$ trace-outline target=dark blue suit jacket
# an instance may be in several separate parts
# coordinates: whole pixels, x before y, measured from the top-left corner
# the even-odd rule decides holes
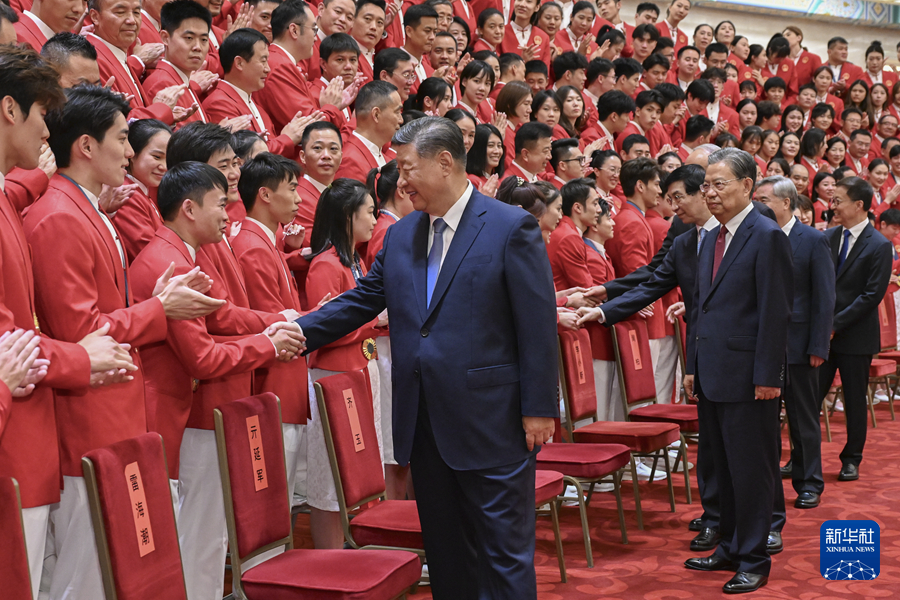
[[[755,386],[782,387],[784,383],[788,328],[793,296],[791,251],[787,237],[774,221],[763,217],[754,207],[749,213],[733,237],[720,265],[716,278],[712,279],[716,237],[721,226],[706,236],[701,246],[694,297],[696,318],[694,355],[688,359],[694,363],[693,373],[699,380],[704,396],[714,402],[751,401],[755,399]]]
[[[836,301],[834,311],[834,336],[831,342],[831,350],[842,354],[871,355],[880,352],[880,327],[878,317],[878,305],[883,299],[889,283],[892,264],[892,244],[869,223],[854,244],[836,277]],[[832,254],[833,264],[837,265],[843,227],[835,227],[826,231]]]
[[[834,314],[835,288],[834,264],[829,258],[830,248],[824,233],[795,220],[788,237],[792,251],[794,292],[793,307],[788,335],[788,364],[809,364],[810,354],[827,360]]]
[[[400,465],[409,462],[420,397],[425,401],[438,450],[449,467],[459,470],[483,469],[512,464],[528,457],[521,417],[557,417],[557,339],[555,295],[550,265],[537,221],[528,213],[473,191],[443,262],[430,305],[426,306],[427,239],[430,226],[429,214],[414,212],[388,229],[383,246],[369,272],[356,287],[299,320],[311,352],[373,320],[386,307],[389,313],[392,360],[394,453]]]

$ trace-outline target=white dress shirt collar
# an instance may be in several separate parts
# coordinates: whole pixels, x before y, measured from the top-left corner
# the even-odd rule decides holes
[[[357,131],[353,131],[353,135],[359,139],[369,151],[375,159],[379,166],[385,166],[386,161],[379,147],[369,140],[361,135]]]
[[[298,62],[291,52],[289,51],[283,46],[274,42],[270,45],[277,47],[287,55],[293,64],[298,64]]]
[[[533,183],[537,180],[537,176],[524,168],[514,160],[512,163],[514,165],[526,175],[526,178],[529,183]]]
[[[790,220],[782,227],[782,231],[789,236],[792,229],[797,221],[796,217],[792,216]]]
[[[158,33],[161,28],[159,21],[151,16],[146,11],[142,9],[141,12],[148,20]]]
[[[449,208],[445,214],[441,217],[451,230],[457,231],[465,208],[470,200],[474,189],[473,185],[469,182],[460,198]],[[439,217],[433,215],[429,215],[431,224]]]
[[[176,73],[184,83],[190,84],[190,77],[180,69],[168,60],[164,59],[161,61],[169,65]]]
[[[868,219],[863,219],[861,222],[849,228],[853,240],[858,239],[861,234],[868,224],[869,223]],[[845,227],[842,229],[847,230],[847,228]]]
[[[261,115],[256,106],[252,102],[251,95],[226,80],[222,79],[218,84],[225,84],[233,88],[246,105],[257,124],[261,132],[266,133],[266,127]]]
[[[723,226],[727,229],[726,241],[726,250],[730,240],[727,235],[733,237],[747,216],[754,209],[754,207],[751,201],[746,207],[726,223]]]
[[[126,63],[128,56],[126,52],[115,46],[97,35],[92,33],[91,36],[96,39],[102,42],[112,53],[117,60],[127,69],[127,63]]]
[[[716,228],[719,224],[719,223],[714,216],[711,216],[706,223],[697,228],[699,229],[701,228],[707,231],[710,231]]]
[[[196,263],[196,251],[191,245],[186,242],[183,242],[185,245],[191,257],[192,261],[192,262]]]
[[[5,177],[1,172],[0,174],[0,192],[1,190],[4,194],[5,192]]]
[[[276,237],[274,232],[267,226],[261,222],[249,216],[245,219],[254,223],[260,227],[269,239],[273,245],[277,247],[276,244]]]
[[[302,177],[310,182],[313,186],[320,194],[324,193],[327,186],[310,177],[307,173]]]
[[[515,21],[510,21],[510,24],[517,39],[521,45],[526,46],[530,38],[532,30],[532,25],[530,24],[524,27],[519,26]]]
[[[95,195],[79,184],[77,184],[94,208],[97,211],[110,233],[118,250],[123,269],[126,266],[124,249],[118,235],[109,218],[100,207],[99,200]]]
[[[37,26],[41,32],[45,35],[48,40],[55,35],[55,32],[45,23],[38,17],[30,11],[26,10],[23,14],[31,19]]]

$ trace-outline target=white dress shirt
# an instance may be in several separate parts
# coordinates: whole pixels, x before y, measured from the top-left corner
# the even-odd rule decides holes
[[[572,11],[574,6],[574,0],[567,2],[558,2],[562,9],[562,18],[561,25],[566,28],[570,23]]]
[[[172,67],[183,83],[188,85],[185,89],[185,93],[189,95],[193,102],[197,104],[198,108],[198,113],[201,119],[204,123],[208,123],[208,121],[199,99],[191,88],[190,85],[190,77],[176,66],[167,60],[163,59],[161,61]]]
[[[833,82],[839,82],[843,64],[837,66],[826,63],[827,67],[828,65],[832,71],[833,75]]]
[[[725,242],[725,248],[722,256],[726,253],[735,234],[747,216],[754,208],[752,202],[747,204],[747,206],[724,225],[726,229]]]
[[[186,242],[183,242],[185,245],[191,257],[192,261],[192,263],[196,264],[196,251],[191,245]]]
[[[380,148],[372,142],[358,133],[357,131],[353,131],[353,135],[359,139],[374,157],[379,167],[384,166],[387,162],[381,152]]]
[[[796,217],[792,216],[790,220],[782,228],[782,230],[788,237],[794,225],[797,221]]]
[[[871,79],[873,84],[876,83],[883,83],[882,71],[880,71],[875,75],[874,75],[870,72],[866,71]]]
[[[460,198],[449,208],[445,214],[441,217],[447,226],[443,230],[442,235],[444,244],[440,264],[442,266],[452,242],[455,233],[458,229],[462,215],[472,195],[474,189],[470,181]],[[433,223],[438,217],[430,214],[430,224],[428,236],[426,256],[430,251],[433,243],[434,233]]]
[[[229,86],[235,90],[246,106],[249,112],[257,124],[260,130],[264,135],[268,133],[260,112],[253,102],[251,96],[251,95],[223,79],[219,81],[220,85],[224,84]]]
[[[720,104],[718,100],[716,102],[708,104],[707,109],[708,118],[715,124],[718,123],[718,118],[720,111]]]
[[[851,234],[847,241],[848,245],[847,252],[848,257],[859,237],[868,224],[868,219],[863,219],[861,222],[849,228],[850,234]],[[840,256],[844,240],[843,237],[844,233],[843,232],[848,230],[846,227],[842,227],[841,238],[839,244],[839,251],[838,255]]]
[[[98,198],[85,188],[78,185],[100,216],[101,219],[108,229],[117,247],[123,269],[125,269],[127,265],[124,250],[122,244],[116,231],[107,215],[100,209]]]
[[[520,46],[527,46],[529,40],[531,36],[532,29],[532,25],[530,24],[523,28],[513,21],[510,24],[518,41]]]
[[[321,195],[326,190],[327,186],[321,183],[305,174],[303,178],[310,182],[313,186],[319,193]]]
[[[410,57],[410,60],[413,64],[415,73],[420,84],[427,78],[427,75],[421,60],[418,59],[414,56],[407,50],[404,49]]]
[[[514,165],[523,172],[526,176],[528,183],[534,183],[537,179],[537,175],[530,172],[524,168],[514,160],[512,163]]]
[[[503,16],[505,24],[510,23],[510,12],[511,0],[502,0],[502,8]]]

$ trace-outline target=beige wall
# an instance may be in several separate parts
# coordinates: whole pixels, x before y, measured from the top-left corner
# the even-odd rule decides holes
[[[719,22],[726,19],[734,22],[738,34],[746,36],[751,42],[765,45],[773,34],[782,30],[784,26],[792,24],[801,28],[804,33],[804,45],[812,52],[824,58],[827,40],[836,35],[840,35],[848,40],[850,47],[849,61],[864,67],[864,52],[872,40],[879,40],[885,48],[886,58],[893,64],[897,64],[895,48],[900,38],[900,29],[881,28],[827,21],[803,16],[799,13],[777,16],[747,12],[730,7],[726,8],[713,8],[706,4],[694,6],[681,26],[691,40],[694,28],[699,24],[706,23],[714,27]],[[624,20],[630,23],[634,21],[635,9],[637,1],[623,0],[621,14]],[[669,0],[654,0],[663,10],[663,19]]]

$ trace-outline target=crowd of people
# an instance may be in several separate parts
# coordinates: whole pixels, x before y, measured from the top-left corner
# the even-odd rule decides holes
[[[848,41],[834,36],[822,58],[804,48],[802,30],[792,25],[754,44],[729,20],[682,30],[692,2],[641,3],[629,24],[618,1],[460,0],[325,0],[318,5],[292,0],[12,0],[0,8],[0,351],[0,474],[19,481],[34,597],[100,599],[102,587],[80,459],[85,452],[152,430],[164,437],[189,600],[221,599],[227,542],[213,427],[214,407],[255,393],[274,392],[281,401],[288,482],[296,503],[308,503],[315,548],[342,548],[345,538],[312,382],[332,374],[364,370],[370,379],[388,498],[412,498],[408,447],[394,430],[392,357],[409,354],[392,347],[388,311],[307,355],[302,317],[333,303],[375,270],[390,227],[424,206],[416,184],[431,176],[398,156],[406,123],[452,122],[463,140],[465,189],[526,210],[537,221],[552,271],[558,331],[588,329],[600,420],[625,421],[609,328],[601,325],[632,317],[647,323],[658,402],[700,397],[701,436],[697,470],[704,510],[691,549],[717,553],[686,566],[702,570],[738,570],[730,592],[752,591],[763,585],[785,521],[780,476],[792,478],[798,508],[815,508],[823,491],[818,410],[840,370],[848,432],[840,480],[858,479],[865,438],[869,362],[882,349],[898,346],[894,299],[900,262],[900,87],[878,41],[865,48],[863,68],[848,61]],[[718,309],[700,275],[727,271],[750,226],[770,240],[753,258],[769,270],[741,292],[758,291],[759,307],[744,297]],[[743,351],[734,365],[708,359],[709,304],[733,321],[767,314],[780,331],[734,334],[720,352]],[[701,378],[694,368],[752,369],[755,351],[758,371],[748,374],[766,414],[716,410],[742,397]],[[783,393],[793,445],[790,462],[778,472],[776,401]],[[460,222],[450,210],[435,231],[445,256]],[[680,319],[687,324],[687,365],[681,381],[676,334]],[[734,461],[750,445],[760,451],[741,475]],[[652,468],[638,463],[638,477],[649,480]],[[763,435],[742,433],[752,421]]]

